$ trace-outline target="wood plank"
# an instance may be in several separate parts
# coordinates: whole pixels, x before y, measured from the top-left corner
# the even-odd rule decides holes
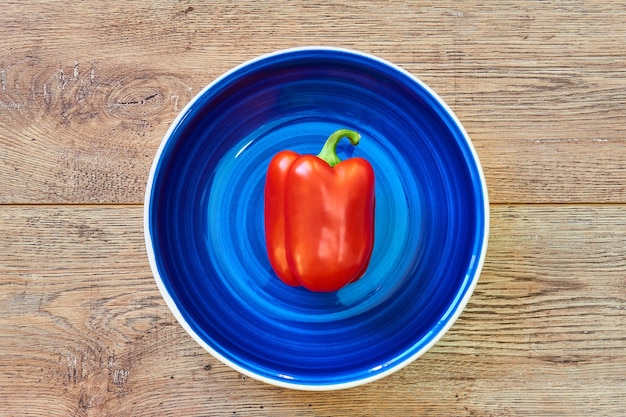
[[[363,387],[332,393],[307,393],[275,388],[242,376],[223,365],[197,346],[175,321],[156,290],[144,251],[141,206],[0,206],[0,415],[88,416],[93,415],[129,416],[144,415],[289,415],[294,416],[347,415],[537,415],[619,415],[626,407],[626,329],[626,248],[626,205],[584,205],[574,206],[524,205],[492,207],[492,230],[485,269],[466,311],[438,344],[417,361],[392,376]]]
[[[389,59],[423,79],[448,102],[464,124],[474,142],[483,163],[493,203],[626,202],[625,138],[626,134],[626,10],[619,0],[599,2],[505,1],[482,3],[386,1],[385,5],[359,0],[347,6],[334,1],[311,5],[298,2],[214,2],[205,5],[188,2],[142,2],[107,4],[3,1],[0,19],[0,172],[0,203],[141,202],[150,163],[167,127],[181,108],[206,84],[231,67],[257,55],[286,47],[317,44],[355,48]]]

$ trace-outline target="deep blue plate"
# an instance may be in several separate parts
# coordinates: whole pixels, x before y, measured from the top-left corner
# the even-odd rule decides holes
[[[177,117],[159,148],[149,178],[145,201],[145,234],[149,260],[159,288],[170,309],[189,334],[211,354],[242,373],[274,385],[315,390],[347,388],[380,378],[415,360],[443,335],[463,310],[478,279],[486,251],[488,230],[488,202],[485,182],[477,156],[463,127],[443,101],[421,81],[386,61],[357,52],[330,48],[303,48],[262,56],[232,70],[201,91]],[[360,156],[371,162],[376,176],[376,239],[370,265],[363,278],[335,293],[315,293],[282,284],[270,267],[264,241],[263,190],[267,166],[273,155],[282,150],[317,154],[329,134],[340,128],[354,129],[363,135],[359,146],[339,145],[341,159]]]

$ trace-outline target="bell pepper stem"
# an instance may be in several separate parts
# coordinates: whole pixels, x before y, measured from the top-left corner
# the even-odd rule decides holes
[[[327,162],[332,168],[341,162],[341,161],[337,154],[336,149],[339,141],[345,137],[349,139],[352,145],[356,146],[359,142],[361,137],[360,134],[355,131],[348,129],[341,129],[336,131],[329,136],[317,157]]]

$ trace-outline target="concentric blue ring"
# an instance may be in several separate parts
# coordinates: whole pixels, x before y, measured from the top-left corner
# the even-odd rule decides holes
[[[489,218],[486,186],[480,164],[466,132],[448,107],[424,83],[389,62],[359,52],[332,48],[299,48],[266,55],[231,70],[200,92],[178,116],[161,144],[151,170],[145,200],[145,232],[148,255],[158,287],[174,315],[194,339],[216,357],[242,373],[279,386],[314,390],[337,389],[359,385],[382,377],[413,361],[439,339],[461,313],[478,279],[486,251]],[[339,128],[350,128],[362,134],[359,146],[339,145],[341,159],[360,156],[371,162],[376,176],[376,212],[375,245],[370,265],[363,278],[335,293],[315,293],[282,284],[271,270],[265,246],[263,219],[263,187],[269,160],[280,150],[317,154],[328,135]]]

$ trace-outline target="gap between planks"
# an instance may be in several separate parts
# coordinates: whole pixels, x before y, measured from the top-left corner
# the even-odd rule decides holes
[[[82,202],[73,203],[69,202],[58,203],[54,202],[48,203],[49,202],[36,203],[38,202],[22,203],[0,203],[0,208],[56,208],[69,207],[86,208],[90,207],[97,208],[133,208],[144,207],[144,203],[134,202],[112,203],[104,203]],[[490,203],[489,206],[498,208],[511,206],[516,207],[518,206],[535,207],[615,207],[626,206],[626,201],[622,202],[502,202]]]

